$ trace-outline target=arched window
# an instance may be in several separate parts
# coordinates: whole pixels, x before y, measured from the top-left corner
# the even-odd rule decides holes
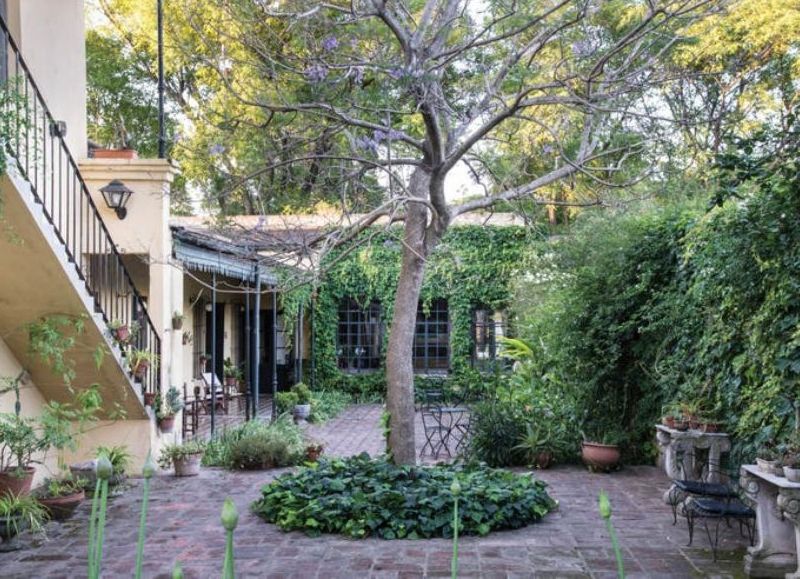
[[[337,355],[338,365],[341,370],[353,372],[367,371],[376,369],[380,366],[383,326],[380,303],[373,302],[366,307],[361,306],[356,300],[348,298],[342,301],[339,308],[337,340]]]
[[[449,341],[450,331],[448,305],[447,301],[443,299],[437,299],[432,302],[428,314],[423,309],[421,303],[418,307],[413,352],[413,360],[414,370],[421,373],[440,373],[449,371],[450,349]]]

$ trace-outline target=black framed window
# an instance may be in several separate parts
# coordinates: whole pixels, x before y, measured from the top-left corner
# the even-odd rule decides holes
[[[450,346],[449,342],[450,330],[448,304],[445,299],[438,299],[431,302],[429,312],[424,312],[421,303],[418,307],[413,350],[413,365],[416,372],[426,372],[439,373],[448,371],[450,359]]]
[[[497,362],[498,344],[500,338],[507,335],[506,317],[504,312],[497,312],[485,307],[478,307],[473,311],[472,330],[473,353],[472,358],[473,367],[480,370],[489,370],[494,368]]]
[[[343,370],[355,372],[373,370],[379,368],[381,360],[381,349],[383,330],[381,307],[377,302],[372,302],[366,308],[353,299],[345,299],[340,305],[338,318],[337,349],[338,367]]]

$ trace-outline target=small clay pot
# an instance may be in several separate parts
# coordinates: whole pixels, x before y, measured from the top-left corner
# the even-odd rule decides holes
[[[156,393],[152,392],[145,392],[143,395],[144,399],[144,403],[146,407],[147,406],[152,407],[155,401]]]
[[[137,364],[133,371],[134,377],[138,379],[143,379],[149,369],[150,363],[148,360],[140,360]]]
[[[158,424],[160,430],[164,433],[172,433],[174,429],[175,416],[170,416],[159,419]]]
[[[136,150],[132,149],[105,149],[99,148],[91,150],[91,157],[98,159],[126,159],[130,160],[139,158]]]
[[[112,331],[114,337],[117,341],[121,343],[125,343],[129,340],[130,336],[130,331],[128,325],[124,325],[117,328]]]
[[[723,424],[719,422],[712,421],[701,424],[701,429],[706,433],[717,433],[722,432]]]
[[[666,416],[662,418],[662,424],[667,427],[673,429],[675,428],[675,417],[673,416]]]
[[[800,483],[800,468],[792,468],[784,465],[783,470],[785,478],[790,482],[796,483]]]

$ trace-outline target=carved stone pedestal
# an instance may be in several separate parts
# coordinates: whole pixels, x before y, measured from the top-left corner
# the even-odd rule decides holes
[[[761,472],[756,465],[746,465],[742,467],[740,484],[745,493],[745,500],[756,510],[758,542],[755,546],[748,548],[748,553],[745,558],[745,573],[752,577],[785,577],[789,579],[800,579],[800,570],[798,570],[798,553],[800,553],[800,484],[789,482],[784,478]]]

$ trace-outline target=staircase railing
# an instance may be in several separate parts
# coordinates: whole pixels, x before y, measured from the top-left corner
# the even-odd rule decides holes
[[[64,140],[65,126],[52,115],[4,20],[0,17],[0,137],[8,164],[13,165],[30,184],[36,202],[40,205],[56,236],[65,249],[68,257],[94,300],[95,311],[101,315],[106,324],[118,323],[131,329],[139,327],[121,347],[129,363],[136,358],[132,350],[146,351],[149,361],[160,360],[161,340],[146,309],[145,301],[137,290],[130,274],[100,215],[75,161]],[[160,372],[152,362],[148,371],[136,380],[141,382],[143,393],[160,393]]]

